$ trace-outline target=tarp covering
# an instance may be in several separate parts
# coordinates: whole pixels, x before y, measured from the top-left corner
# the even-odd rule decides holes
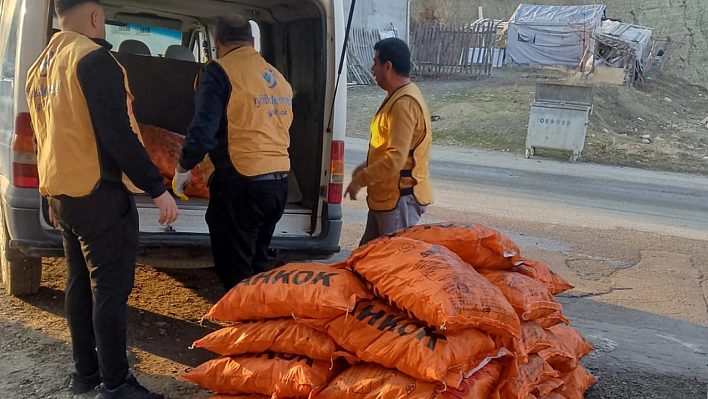
[[[588,24],[593,25],[599,23],[605,13],[606,6],[602,5],[557,6],[520,4],[509,23],[536,25],[557,25]]]
[[[648,51],[652,35],[652,29],[613,21],[604,21],[601,26],[596,31],[596,36],[604,42],[611,44],[616,41],[625,43],[633,50],[638,59],[642,59],[646,56],[645,51]]]
[[[594,53],[594,41],[593,36],[595,29],[600,26],[606,7],[602,5],[570,6],[545,6],[521,4],[516,11],[509,22],[507,51],[512,63],[519,65],[540,66],[562,66],[575,67],[579,65],[586,46],[589,55]]]

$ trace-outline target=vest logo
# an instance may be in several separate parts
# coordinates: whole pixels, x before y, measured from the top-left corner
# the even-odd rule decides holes
[[[263,75],[264,80],[265,80],[268,85],[268,88],[271,89],[275,88],[277,85],[277,79],[274,72],[271,69],[267,68]]]
[[[45,59],[41,62],[39,70],[40,70],[40,78],[44,78],[48,77],[48,70],[55,55],[54,51],[49,51]]]

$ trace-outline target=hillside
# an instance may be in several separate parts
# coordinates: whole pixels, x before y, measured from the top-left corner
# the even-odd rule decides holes
[[[680,76],[692,83],[703,84],[708,78],[708,25],[708,1],[704,0],[607,0],[603,2],[609,7],[607,13],[609,17],[621,18],[624,22],[651,27],[658,36],[667,36],[685,43],[683,47],[674,57],[665,72],[672,75]],[[411,0],[411,18],[415,20],[426,10],[435,10],[436,14],[452,22],[463,22],[477,19],[477,8],[483,6],[485,18],[509,19],[519,4],[519,0]],[[580,0],[525,0],[529,4],[576,5],[598,3]]]

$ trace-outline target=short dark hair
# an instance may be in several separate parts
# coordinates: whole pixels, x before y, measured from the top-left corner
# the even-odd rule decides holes
[[[88,3],[93,3],[102,6],[101,0],[55,0],[54,5],[55,3],[55,11],[58,16],[66,15],[66,13],[79,6]]]
[[[398,38],[387,38],[375,43],[374,50],[379,52],[378,59],[382,64],[390,61],[397,74],[404,77],[409,77],[412,68],[411,55],[408,45],[402,40]]]
[[[250,24],[249,20],[239,14],[231,14],[219,18],[216,29],[216,39],[219,43],[224,44],[239,42],[250,42],[253,36],[251,24]]]

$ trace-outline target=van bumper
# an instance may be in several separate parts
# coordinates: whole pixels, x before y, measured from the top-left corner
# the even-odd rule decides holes
[[[273,237],[270,248],[270,254],[276,262],[288,262],[327,259],[340,251],[339,241],[343,224],[341,205],[328,205],[325,222],[323,224],[322,234],[316,237],[303,238]],[[8,226],[11,237],[18,237],[9,240],[9,247],[20,251],[27,257],[64,257],[62,235],[56,230],[45,230],[40,223],[40,214],[38,209],[33,209],[6,207],[7,212],[12,214],[4,220],[10,220]],[[143,259],[173,259],[177,261],[211,261],[211,255],[209,235],[199,234],[163,233],[159,234],[141,233],[139,241],[138,258]]]

